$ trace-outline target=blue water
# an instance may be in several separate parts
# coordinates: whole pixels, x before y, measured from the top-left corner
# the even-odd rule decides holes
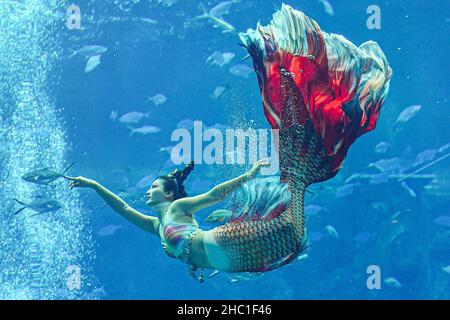
[[[0,299],[408,299],[450,299],[450,230],[448,219],[450,204],[450,157],[431,163],[450,152],[444,145],[450,142],[448,90],[450,1],[369,1],[362,0],[330,1],[335,15],[325,12],[323,3],[313,0],[288,2],[316,20],[324,31],[341,34],[357,45],[368,40],[379,42],[394,72],[389,93],[375,130],[359,138],[351,148],[342,169],[335,178],[312,187],[305,204],[309,211],[307,224],[310,240],[307,258],[262,276],[231,283],[227,274],[221,274],[200,284],[189,277],[185,265],[165,255],[157,238],[138,229],[109,208],[94,191],[85,189],[69,190],[67,181],[58,178],[50,187],[27,183],[21,179],[22,175],[36,168],[52,167],[60,170],[75,162],[69,174],[89,177],[117,193],[134,186],[144,177],[153,175],[171,156],[159,147],[173,145],[170,136],[182,119],[201,120],[207,127],[220,124],[234,128],[268,128],[263,113],[255,73],[246,78],[231,74],[228,69],[239,64],[251,65],[251,60],[239,61],[247,55],[235,33],[224,33],[206,20],[194,19],[202,13],[196,1],[80,1],[75,1],[81,12],[80,29],[68,29],[66,11],[71,3],[65,1],[5,0],[0,3],[0,197]],[[268,22],[281,1],[242,1],[234,3],[223,18],[240,32]],[[189,195],[198,194],[223,181],[244,172],[250,165],[198,164],[185,184]],[[30,208],[12,217],[19,206],[12,198],[30,202],[37,194],[57,199],[64,205],[60,210],[32,217]],[[132,134],[125,124],[111,118],[112,111],[120,116],[131,111],[149,113],[135,128],[144,125],[158,126],[162,131],[145,135]],[[367,178],[381,171],[372,165],[379,160],[397,158],[409,167],[403,177],[429,164],[426,168],[400,183],[398,170],[388,171],[378,183]],[[70,54],[86,45],[99,45],[106,48],[97,67],[85,73],[87,59],[80,54]],[[366,25],[368,6],[376,4],[381,10],[381,29],[369,30]],[[146,214],[154,214],[144,203],[145,186],[136,190],[129,204]],[[235,53],[235,58],[221,67],[206,62],[214,51]],[[393,125],[402,110],[411,105],[420,105],[421,109],[410,120]],[[369,289],[367,285],[370,265],[378,266],[380,273],[380,289]],[[68,285],[67,281],[73,274],[67,266],[76,266],[81,277],[78,288]],[[147,99],[161,93],[168,101],[158,106]],[[227,87],[221,98],[212,99],[211,95],[217,86]],[[390,145],[385,152],[375,152],[375,146],[382,141]],[[197,217],[204,228],[209,227],[201,222],[212,210],[204,209]],[[221,1],[204,1],[209,10]],[[175,167],[166,163],[160,173],[168,172]],[[421,160],[417,156],[426,150],[432,155]],[[346,182],[354,174],[365,174]]]

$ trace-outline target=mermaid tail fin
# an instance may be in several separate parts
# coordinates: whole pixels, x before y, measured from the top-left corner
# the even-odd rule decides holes
[[[284,149],[280,144],[280,168],[287,180],[297,180],[301,177],[289,176],[296,172],[301,175],[312,170],[308,166],[312,165],[322,172],[314,177],[306,177],[306,184],[325,180],[334,176],[341,167],[350,146],[360,135],[374,129],[379,115],[380,109],[387,95],[392,71],[380,47],[374,41],[368,41],[357,47],[340,35],[324,33],[315,21],[287,5],[283,5],[280,11],[275,13],[270,24],[266,26],[257,25],[256,30],[249,29],[246,33],[241,33],[240,38],[252,58],[262,96],[265,116],[272,128],[281,129],[280,136],[281,144],[283,139],[283,130],[292,131],[284,134],[285,140],[296,145],[295,153],[289,145],[284,145],[291,150]],[[294,131],[305,136],[294,143]],[[318,136],[317,140],[309,135]],[[308,155],[316,158],[311,160]],[[288,154],[282,155],[287,150]]]

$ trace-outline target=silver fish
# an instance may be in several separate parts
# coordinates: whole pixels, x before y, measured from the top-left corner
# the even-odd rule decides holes
[[[87,62],[85,68],[84,72],[87,73],[91,72],[92,71],[100,64],[101,60],[101,55],[95,55],[97,56],[90,57]]]
[[[309,217],[314,216],[314,217],[318,215],[323,209],[323,207],[316,205],[309,205],[304,208],[305,215]]]
[[[179,121],[176,126],[178,129],[182,129],[191,130],[194,126],[194,121],[190,119],[185,119],[180,121]]]
[[[208,278],[211,278],[219,274],[220,272],[218,270],[214,270],[209,276],[208,274]]]
[[[155,0],[154,2],[156,3],[155,6],[156,7],[160,5],[167,7],[171,7],[174,4],[178,2],[178,0]],[[150,2],[152,2],[151,0]]]
[[[68,57],[70,58],[76,55],[81,55],[87,58],[88,58],[100,55],[104,53],[108,50],[106,47],[98,45],[87,45],[77,50],[72,50],[72,54]]]
[[[114,121],[116,121],[118,116],[118,111],[116,110],[112,110],[110,114],[110,119]]]
[[[70,169],[74,164],[74,162],[73,162],[61,173],[60,173],[51,168],[45,168],[32,171],[22,176],[21,178],[26,181],[29,182],[42,185],[47,185],[59,178],[65,176],[65,175]]]
[[[144,135],[161,132],[159,131],[163,130],[159,127],[146,125],[138,128],[132,128],[130,125],[129,127],[131,131],[130,136],[129,134],[130,138],[133,134],[138,133]]]
[[[383,142],[381,142],[377,144],[374,149],[375,153],[379,154],[383,154],[386,153],[386,152],[391,145],[389,143]]]
[[[227,90],[227,86],[217,86],[214,90],[214,91],[210,96],[213,100],[217,100],[221,97],[222,97],[226,90]]]
[[[58,210],[63,207],[62,206],[58,201],[39,196],[37,196],[33,201],[27,204],[19,200],[15,199],[14,200],[20,204],[24,206],[12,214],[15,215],[27,208],[29,208],[37,212],[35,215],[41,214],[47,212],[53,212]]]
[[[307,259],[308,255],[308,254],[305,253],[301,255],[296,258],[296,261],[301,261]]]
[[[231,52],[223,52],[215,51],[207,58],[206,63],[207,63],[211,65],[216,65],[222,67],[225,65],[230,63],[231,61],[235,56],[235,54]]]
[[[97,233],[98,235],[103,237],[106,236],[114,235],[116,232],[118,230],[124,227],[121,225],[117,225],[111,224],[101,228]]]
[[[338,238],[339,236],[338,232],[337,231],[333,226],[329,225],[328,224],[325,228],[327,232],[330,236],[334,238]]]
[[[133,111],[122,115],[119,119],[119,122],[127,124],[135,124],[139,122],[144,118],[149,117],[149,113],[145,113],[134,111]]]
[[[427,161],[433,160],[438,151],[439,150],[433,149],[427,149],[418,154],[413,164],[413,166],[416,166],[421,164]]]
[[[343,186],[336,189],[335,197],[343,197],[348,196],[352,194],[355,186],[355,184],[349,183],[344,185]]]
[[[395,288],[401,288],[402,286],[400,282],[395,278],[394,277],[390,277],[383,280],[383,282],[384,282],[388,285]]]
[[[245,78],[248,78],[250,74],[254,73],[253,72],[253,69],[248,66],[243,64],[239,64],[234,66],[229,69],[229,72],[233,75]]]
[[[157,152],[166,152],[170,154],[171,154],[172,150],[175,147],[173,146],[162,146],[159,144],[158,143],[159,147],[159,150],[158,148]]]
[[[237,31],[236,30],[233,26],[224,20],[211,14],[206,9],[202,3],[199,3],[199,8],[203,11],[202,15],[196,17],[196,19],[207,19],[211,21],[215,27],[223,29],[222,33],[226,33],[231,32],[233,33]]]
[[[412,106],[405,108],[400,114],[396,120],[395,123],[396,124],[400,122],[407,122],[419,112],[421,108],[421,105],[412,105]]]
[[[214,16],[222,18],[223,15],[229,14],[229,11],[231,7],[234,3],[238,3],[241,1],[239,0],[232,0],[230,1],[224,1],[220,3],[211,9],[210,8],[209,14],[213,15]]]
[[[334,14],[334,11],[332,6],[329,1],[325,0],[318,0],[318,2],[322,4],[324,8],[325,12],[331,16],[335,15]]]
[[[147,102],[151,102],[154,103],[155,106],[158,106],[164,104],[167,100],[167,99],[163,94],[159,93],[153,96],[148,98]]]
[[[241,272],[243,273],[238,273],[231,275],[233,276],[228,276],[229,279],[228,283],[235,283],[241,281],[245,281],[255,279],[260,277],[264,274],[263,273],[257,272]]]
[[[392,158],[386,159],[381,159],[374,163],[370,163],[368,167],[376,167],[380,172],[403,171],[408,168],[403,163],[403,162],[400,158],[396,157]]]
[[[436,225],[450,227],[450,216],[444,215],[436,217],[433,221]]]

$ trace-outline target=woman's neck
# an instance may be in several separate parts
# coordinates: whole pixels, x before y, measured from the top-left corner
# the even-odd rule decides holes
[[[163,216],[164,217],[166,210],[171,203],[170,201],[166,201],[159,203],[154,206],[154,208],[157,213],[159,220],[162,220]]]

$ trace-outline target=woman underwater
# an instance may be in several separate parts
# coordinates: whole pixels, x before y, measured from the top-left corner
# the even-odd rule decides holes
[[[306,233],[304,223],[304,197],[306,188],[313,183],[327,180],[335,176],[341,167],[351,144],[361,135],[374,129],[383,103],[387,95],[392,71],[382,51],[376,42],[368,41],[357,47],[342,36],[322,32],[315,21],[287,5],[283,5],[274,15],[270,24],[240,34],[240,38],[252,59],[262,97],[264,113],[271,127],[279,130],[279,151],[280,176],[276,182],[254,178],[262,167],[269,164],[264,160],[257,162],[248,173],[222,184],[203,194],[187,198],[182,184],[194,165],[189,165],[183,170],[155,180],[147,193],[148,199],[147,204],[156,210],[158,218],[146,216],[133,209],[118,197],[94,181],[82,177],[72,178],[71,187],[93,187],[113,209],[143,229],[159,236],[167,253],[191,266],[192,275],[197,268],[210,268],[227,272],[260,272],[272,270],[293,261],[306,247]],[[221,201],[238,188],[249,184],[247,202],[238,209],[233,210],[233,215],[226,223],[208,231],[200,230],[193,216],[196,211]]]

